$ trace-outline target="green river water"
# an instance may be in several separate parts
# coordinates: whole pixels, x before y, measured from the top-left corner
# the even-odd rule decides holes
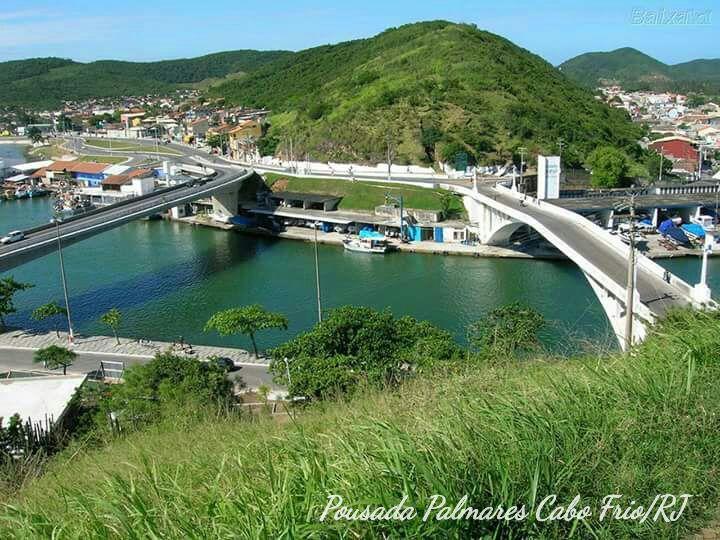
[[[273,331],[259,336],[260,346],[272,346],[316,323],[314,259],[312,245],[295,241],[270,239],[164,221],[137,221],[65,248],[64,253],[75,331],[86,334],[109,332],[98,323],[98,316],[114,306],[123,312],[121,335],[171,341],[182,335],[187,342],[249,347],[244,337],[224,338],[202,332],[203,324],[214,311],[255,302],[286,314],[291,321],[288,332]],[[485,311],[517,299],[540,310],[550,323],[545,340],[557,352],[568,352],[587,340],[615,345],[609,334],[609,326],[600,305],[581,272],[571,262],[409,254],[397,253],[379,256],[345,252],[340,246],[319,246],[323,309],[349,304],[365,305],[428,320],[450,331],[463,342],[466,326],[481,317]],[[7,318],[10,325],[43,330],[51,328],[30,319],[31,310],[49,300],[63,301],[57,254],[52,254],[9,271],[16,279],[34,284],[34,288],[16,295],[17,313]],[[40,224],[50,219],[50,198],[0,202],[0,232]],[[661,263],[682,277],[696,282],[699,269],[699,259],[675,259]],[[0,160],[23,161],[17,146],[0,145]],[[711,262],[710,285],[720,286],[720,262]]]

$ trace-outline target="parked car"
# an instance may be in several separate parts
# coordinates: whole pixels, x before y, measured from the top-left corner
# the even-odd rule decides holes
[[[214,364],[221,369],[228,372],[233,371],[237,369],[232,359],[225,357],[215,357],[210,359],[210,362]]]
[[[16,242],[21,240],[25,237],[23,231],[13,231],[4,236],[0,240],[0,244],[8,244]]]

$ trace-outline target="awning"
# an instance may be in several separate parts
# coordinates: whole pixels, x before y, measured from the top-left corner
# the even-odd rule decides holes
[[[30,177],[24,174],[18,174],[4,179],[4,182],[8,182],[13,183],[21,182],[28,179]]]

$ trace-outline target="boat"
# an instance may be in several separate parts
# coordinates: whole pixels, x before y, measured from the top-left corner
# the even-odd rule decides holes
[[[21,186],[15,190],[14,197],[16,199],[23,199],[31,197],[26,187],[25,186]]]
[[[665,232],[665,236],[669,238],[673,243],[686,247],[693,247],[689,239],[682,229],[678,227],[674,227],[669,229]]]
[[[640,231],[635,231],[633,235],[634,243],[638,244],[646,242],[646,238]],[[623,231],[618,234],[622,242],[629,245],[630,243],[630,236],[629,231]]]
[[[681,227],[684,233],[692,240],[702,241],[705,237],[705,230],[700,224],[692,223],[684,224]]]
[[[343,243],[345,250],[350,251],[377,254],[385,254],[388,250],[388,245],[386,237],[382,234],[375,231],[361,230],[358,238],[346,237],[343,241]]]

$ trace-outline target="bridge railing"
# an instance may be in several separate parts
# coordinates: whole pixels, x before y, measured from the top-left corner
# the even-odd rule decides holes
[[[158,189],[146,194],[122,200],[110,206],[117,208],[130,204],[174,191],[186,187],[185,183]],[[104,206],[75,214],[66,218],[61,219],[63,224],[72,222],[107,210],[109,206]],[[22,231],[27,235],[47,230],[55,226],[52,222],[44,224]]]
[[[630,257],[630,247],[624,243],[616,236],[611,234],[606,230],[577,213],[545,201],[542,209],[559,217],[572,221],[603,242],[609,247],[622,255],[626,260]],[[636,256],[637,263],[640,268],[661,279],[666,279],[666,269],[640,252]],[[671,273],[669,284],[676,286],[687,296],[691,296],[693,287],[688,283]],[[500,189],[516,198],[522,198],[521,194],[503,186],[496,186]],[[527,195],[528,200],[536,203],[537,199]]]

